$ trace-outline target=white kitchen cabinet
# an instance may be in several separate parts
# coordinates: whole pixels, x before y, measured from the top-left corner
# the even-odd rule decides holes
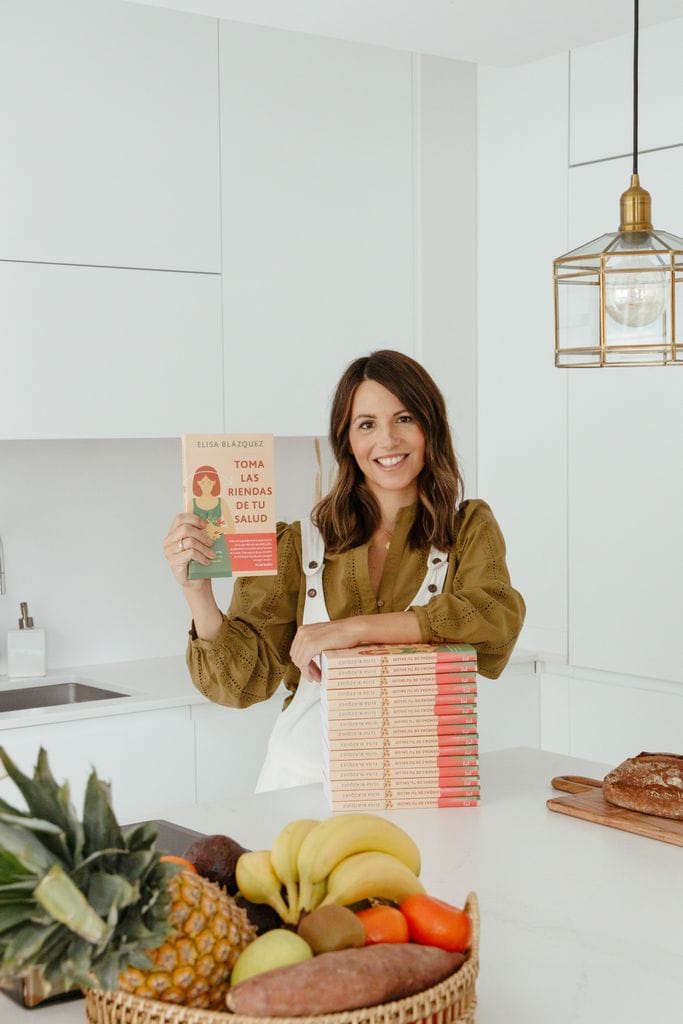
[[[412,67],[409,53],[222,21],[220,25],[223,270],[226,426],[230,430],[263,430],[292,435],[326,434],[331,391],[342,369],[352,358],[383,346],[414,353],[414,239]]]
[[[216,275],[172,273],[0,262],[0,335],[4,352],[0,412],[0,438],[165,437],[187,432],[219,431],[223,428],[222,363],[220,315],[220,278]]]
[[[220,229],[217,23],[214,19],[117,0],[4,0],[0,6],[0,225],[0,259],[61,263],[220,272]]]
[[[629,33],[571,51],[570,71],[570,163],[574,165],[632,153],[632,82],[633,36]],[[680,55],[683,44],[683,18],[641,28],[639,52],[639,151],[678,145],[683,142],[683,127],[677,114],[683,99],[683,66]],[[621,191],[629,186],[626,180]]]
[[[86,782],[93,766],[101,779],[111,782],[113,807],[118,820],[123,823],[149,818],[163,817],[165,809],[195,801],[194,748],[193,725],[189,706],[177,708],[55,723],[51,725],[0,730],[0,742],[25,774],[32,775],[40,745],[46,748],[53,773],[59,783],[67,779],[71,785],[71,798],[80,817]],[[15,805],[21,805],[22,799],[13,783],[6,778],[0,784],[0,796]]]
[[[282,707],[287,692],[282,686],[272,699],[245,709],[236,709],[213,704],[194,705],[191,710],[195,729],[197,796],[198,801],[211,801],[247,795],[253,792],[265,756],[268,738]]]

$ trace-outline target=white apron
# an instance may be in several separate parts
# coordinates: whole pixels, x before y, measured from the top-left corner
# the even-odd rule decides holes
[[[323,735],[320,700],[321,684],[301,677],[293,698],[278,718],[270,736],[265,760],[254,791],[260,792],[322,782],[323,750]],[[325,552],[322,537],[310,518],[301,519],[302,549],[302,562],[306,578],[306,595],[302,624],[330,622],[324,598],[322,578]],[[426,575],[411,605],[424,605],[434,596],[442,592],[448,565],[448,555],[432,547],[429,552]]]

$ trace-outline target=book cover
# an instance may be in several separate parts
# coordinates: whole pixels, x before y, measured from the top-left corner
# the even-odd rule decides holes
[[[369,644],[347,649],[330,650],[322,653],[321,660],[323,672],[339,672],[343,669],[364,666],[393,666],[402,664],[428,666],[445,663],[476,662],[476,651],[473,646],[461,644],[419,644]]]
[[[200,516],[205,522],[205,528],[213,543],[215,562],[206,566],[193,560],[188,565],[188,579],[275,575],[277,571],[277,550],[276,546],[274,440],[272,434],[232,434],[198,435],[194,434],[181,437],[185,510]]]

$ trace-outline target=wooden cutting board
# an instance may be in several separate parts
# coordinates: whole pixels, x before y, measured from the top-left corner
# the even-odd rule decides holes
[[[568,792],[570,795],[550,798],[547,802],[547,806],[550,810],[650,838],[676,845],[683,846],[683,820],[679,820],[655,816],[619,807],[608,802],[603,797],[601,780],[592,779],[576,776],[561,776],[552,780],[553,788]]]

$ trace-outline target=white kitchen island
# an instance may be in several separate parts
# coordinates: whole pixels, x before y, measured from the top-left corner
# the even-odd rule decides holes
[[[478,894],[481,916],[481,969],[478,985],[477,1024],[674,1024],[681,1020],[683,1003],[683,849],[548,811],[544,803],[553,794],[549,780],[560,773],[601,777],[608,767],[535,750],[517,749],[481,755],[483,806],[475,809],[404,810],[382,812],[412,833],[423,853],[422,879],[430,894],[460,904],[471,888]],[[250,848],[268,848],[280,827],[293,818],[329,814],[319,785],[234,800],[229,799],[230,780],[225,780],[226,800],[176,809],[172,821],[201,832],[229,834]],[[84,1008],[80,1000],[25,1011],[2,995],[0,999],[0,1024],[83,1024]]]

